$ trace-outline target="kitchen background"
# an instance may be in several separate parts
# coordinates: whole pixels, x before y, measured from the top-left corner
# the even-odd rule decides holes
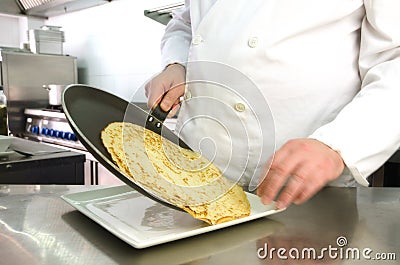
[[[52,15],[46,19],[35,16],[16,15],[20,12],[15,0],[0,0],[0,47],[12,47],[21,48],[23,43],[29,43],[28,30],[39,30],[43,25],[60,26],[64,33],[63,54],[77,58],[78,83],[85,84],[103,89],[127,100],[137,102],[146,102],[143,86],[148,79],[161,70],[160,41],[165,29],[164,25],[151,19],[144,15],[144,11],[176,3],[180,0],[149,0],[145,1],[117,0],[112,1],[88,0],[70,1],[52,0],[56,3],[63,2],[67,6],[71,3],[95,3],[94,6],[76,11]],[[73,140],[60,139],[58,136],[43,134],[43,125],[34,127],[38,109],[25,109],[26,117],[26,131],[31,138],[32,134],[37,141],[40,137],[45,142],[74,148],[71,150],[85,154],[86,160],[84,168],[85,184],[97,184],[104,185],[121,183],[118,179],[100,164],[96,160],[89,152],[80,149],[79,145]],[[14,159],[10,156],[9,159],[2,162],[0,169],[9,166]],[[29,88],[44,94],[43,90],[41,86]],[[36,74],[37,70],[33,72],[23,62],[25,70]],[[44,116],[43,121],[53,120],[48,116]],[[19,121],[18,116],[13,114],[14,120]],[[34,100],[24,92],[27,99]],[[13,10],[7,11],[6,9],[14,6]],[[25,122],[23,120],[21,125],[25,127]],[[17,85],[14,89],[20,91]],[[71,129],[62,129],[63,132]],[[8,109],[14,109],[15,105]]]
[[[7,13],[8,3],[15,4],[16,0],[0,0],[0,47],[20,47],[24,43],[28,43],[28,31],[32,29],[40,29],[43,25],[60,26],[65,35],[65,41],[63,45],[63,54],[72,56],[77,58],[78,83],[85,84],[101,88],[127,100],[137,102],[146,102],[143,87],[144,83],[160,70],[160,41],[165,29],[164,25],[155,21],[144,15],[144,10],[152,9],[182,2],[181,0],[149,0],[143,1],[121,0],[114,0],[109,2],[105,0],[76,0],[72,1],[56,0],[51,1],[68,3],[72,2],[89,3],[102,2],[102,5],[97,5],[77,11],[64,13],[50,16],[46,19],[35,16],[14,15],[20,12],[19,7]],[[89,153],[85,152],[86,157],[85,170],[85,183],[108,184],[114,184],[119,181],[98,163]],[[375,173],[372,179],[372,186],[399,186],[400,178],[385,179],[382,175],[395,176],[400,176],[400,154],[398,151],[382,168]],[[86,181],[88,175],[99,177],[96,181]],[[55,139],[45,135],[44,139]],[[93,170],[93,162],[98,169]],[[39,134],[39,130],[31,132]]]
[[[93,7],[44,19],[4,14],[0,14],[0,46],[13,47],[20,47],[21,43],[28,42],[27,29],[38,29],[43,25],[61,26],[65,33],[64,54],[77,57],[78,69],[78,79],[79,83],[87,84],[105,89],[121,97],[128,99],[135,95],[134,101],[141,102],[146,101],[143,90],[138,90],[150,77],[160,70],[160,42],[165,26],[145,16],[144,10],[158,7],[177,2],[178,1],[154,0],[139,1],[125,0],[117,0],[106,4]]]

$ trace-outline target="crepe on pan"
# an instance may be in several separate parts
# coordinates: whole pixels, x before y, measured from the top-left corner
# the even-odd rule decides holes
[[[154,194],[183,209],[196,218],[211,224],[216,224],[244,217],[250,215],[250,204],[242,188],[223,177],[219,169],[199,154],[193,151],[182,148],[154,132],[132,123],[115,122],[108,125],[101,133],[103,143],[113,159],[125,176],[151,190]]]

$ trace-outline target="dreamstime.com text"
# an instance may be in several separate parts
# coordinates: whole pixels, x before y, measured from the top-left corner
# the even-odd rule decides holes
[[[312,247],[296,248],[295,247],[288,249],[280,247],[282,248],[269,247],[265,242],[264,246],[257,249],[257,256],[261,259],[278,259],[285,260],[289,259],[296,260],[321,260],[325,259],[356,260],[374,260],[387,261],[396,260],[396,253],[392,252],[387,253],[377,252],[368,247],[364,248],[348,247],[347,237],[339,236],[336,241],[336,246],[329,245],[320,249],[317,249]]]

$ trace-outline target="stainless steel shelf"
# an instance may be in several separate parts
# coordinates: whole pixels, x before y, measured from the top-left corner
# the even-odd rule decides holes
[[[166,26],[171,19],[172,17],[172,11],[183,7],[185,3],[174,3],[176,4],[171,4],[169,5],[151,9],[145,10],[144,11],[144,15]]]

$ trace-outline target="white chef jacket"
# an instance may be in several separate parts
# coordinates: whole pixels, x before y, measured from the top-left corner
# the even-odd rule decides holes
[[[221,0],[185,0],[185,7],[174,13],[173,18],[167,26],[161,45],[163,66],[176,62],[181,63],[200,60],[223,63],[238,70],[252,80],[267,101],[274,119],[275,147],[279,149],[288,139],[309,137],[321,141],[340,153],[346,165],[346,171],[331,185],[351,185],[356,180],[359,184],[368,185],[366,178],[383,164],[400,147],[400,122],[396,121],[400,113],[400,0],[239,0],[235,1]],[[201,135],[214,132],[211,126],[206,128],[184,126],[196,107],[188,101],[182,105],[178,123],[178,132],[182,128],[180,136],[190,143],[191,139],[201,139]],[[249,119],[248,128],[254,126]],[[233,138],[231,142],[242,140]]]

